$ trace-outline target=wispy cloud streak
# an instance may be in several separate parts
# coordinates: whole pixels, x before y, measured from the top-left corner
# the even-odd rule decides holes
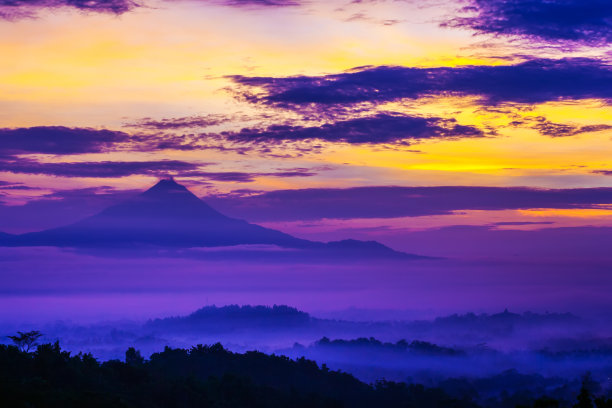
[[[0,0],[0,19],[14,20],[24,18],[31,18],[36,16],[36,11],[40,9],[54,9],[63,7],[75,9],[80,11],[100,13],[109,13],[118,15],[130,11],[139,6],[137,2],[130,0]]]
[[[307,107],[326,109],[334,105],[353,105],[362,103],[379,104],[405,99],[416,99],[434,95],[477,96],[483,105],[495,105],[508,102],[534,104],[551,101],[584,99],[589,98],[608,100],[612,97],[612,67],[604,61],[585,58],[566,58],[557,60],[547,59],[530,60],[515,65],[420,68],[397,66],[381,66],[357,68],[343,73],[317,76],[269,77],[252,77],[237,75],[228,77],[236,84],[235,94],[245,101],[298,110]]]
[[[539,208],[590,208],[602,204],[612,204],[612,188],[552,189],[459,186],[455,187],[380,187],[376,186],[341,189],[316,189],[282,190],[244,196],[233,196],[211,197],[206,199],[217,208],[230,214],[242,214],[245,218],[255,221],[281,221],[312,220],[330,218],[341,219],[364,218],[388,218],[445,214],[460,210],[497,210]]]

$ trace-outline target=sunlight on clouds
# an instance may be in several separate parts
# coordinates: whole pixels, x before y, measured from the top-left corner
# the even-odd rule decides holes
[[[436,18],[446,11],[408,2],[384,2],[371,9],[355,2],[342,7],[323,1],[309,2],[307,6],[262,9],[226,7],[196,2],[158,2],[120,16],[86,14],[60,10],[41,12],[40,18],[8,23],[0,20],[0,55],[10,55],[10,61],[0,65],[0,127],[54,125],[102,127],[127,130],[121,125],[144,117],[168,118],[211,113],[230,114],[240,112],[257,116],[250,125],[236,120],[219,127],[225,130],[257,125],[266,126],[299,114],[275,111],[237,101],[224,88],[231,84],[224,75],[266,76],[323,75],[366,65],[390,65],[423,67],[509,64],[508,59],[521,59],[510,46],[500,58],[486,57],[484,52],[478,53],[471,32],[439,28]],[[378,146],[323,143],[322,151],[300,150],[279,145],[270,147],[273,154],[291,154],[290,158],[272,157],[252,149],[245,154],[217,149],[165,150],[148,153],[118,151],[102,155],[83,155],[66,158],[45,157],[46,161],[129,160],[178,160],[220,163],[223,170],[262,172],[270,168],[309,167],[330,164],[342,169],[305,178],[279,178],[259,176],[251,183],[218,183],[220,192],[242,187],[265,190],[304,187],[371,185],[460,185],[524,185],[580,187],[610,185],[612,178],[591,172],[609,167],[612,154],[612,131],[608,130],[555,138],[539,134],[532,119],[541,116],[556,124],[589,125],[612,125],[612,111],[600,100],[550,102],[532,106],[512,104],[484,107],[478,97],[446,95],[386,103],[364,114],[395,112],[424,117],[437,117],[484,130],[486,138],[413,140],[410,146]],[[153,176],[131,176],[104,181],[120,188],[142,187],[151,183]],[[74,178],[67,181],[59,177],[23,176],[29,180],[43,180],[55,186],[97,184],[100,180]],[[385,25],[390,18],[399,21]]]
[[[412,146],[395,150],[390,149],[384,150],[377,147],[357,146],[346,146],[333,148],[333,153],[326,154],[326,159],[330,162],[391,168],[403,170],[429,170],[447,172],[465,172],[497,175],[510,180],[514,177],[520,176],[524,170],[528,175],[530,170],[546,170],[553,174],[588,174],[608,163],[611,154],[610,131],[555,138],[539,135],[536,131],[529,129],[503,130],[501,137],[479,138],[472,138],[450,141],[437,140],[429,141],[416,141]],[[414,148],[422,153],[410,152]],[[406,178],[410,179],[411,175],[406,172]]]
[[[328,234],[343,231],[350,234],[355,230],[363,230],[372,235],[385,235],[389,233],[402,231],[409,232],[456,226],[480,226],[504,230],[535,230],[547,228],[580,227],[586,225],[605,227],[612,226],[612,212],[608,212],[606,216],[593,216],[586,224],[584,219],[570,215],[563,210],[555,209],[542,210],[542,214],[538,214],[539,210],[467,210],[457,211],[447,215],[430,215],[411,217],[379,218],[325,219],[313,221],[299,221],[267,222],[262,224],[270,228],[280,229],[309,239],[322,239]],[[570,211],[590,211],[587,209],[567,210]]]
[[[606,220],[607,223],[612,223],[612,206],[606,205],[593,206],[601,208],[575,209],[539,209],[519,210],[520,213],[531,217],[558,217],[596,219]]]
[[[262,11],[250,11],[210,5],[204,8],[196,2],[179,2],[169,7],[166,2],[117,17],[105,15],[86,15],[63,11],[43,13],[39,19],[10,23],[0,22],[0,38],[12,39],[0,41],[0,54],[11,56],[11,63],[0,66],[0,80],[3,84],[3,99],[20,104],[20,111],[28,112],[19,119],[0,117],[9,126],[41,124],[37,119],[40,103],[46,103],[45,115],[51,123],[54,116],[65,122],[64,110],[104,106],[105,115],[92,115],[89,126],[110,125],[118,122],[117,110],[108,107],[120,105],[124,116],[141,115],[143,104],[160,117],[173,112],[179,106],[188,114],[205,110],[234,109],[230,95],[218,91],[229,83],[218,78],[228,74],[287,75],[336,72],[362,65],[425,65],[429,66],[492,63],[492,60],[455,56],[455,50],[470,41],[469,35],[459,36],[437,29],[435,24],[399,25],[385,27],[375,24],[339,23],[337,19],[322,14],[298,12],[291,8],[264,11],[278,22],[274,25],[262,24]],[[427,41],[422,40],[424,29],[429,35]]]

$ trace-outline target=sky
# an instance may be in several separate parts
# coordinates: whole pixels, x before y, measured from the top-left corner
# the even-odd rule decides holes
[[[399,251],[470,259],[522,257],[531,261],[570,259],[578,264],[611,261],[604,244],[612,235],[612,4],[606,0],[422,0],[0,0],[0,207],[0,232],[13,233],[35,231],[75,222],[152,186],[159,178],[171,176],[221,212],[301,237],[325,241],[350,238],[377,240]]]
[[[22,0],[0,2],[0,52],[8,58],[0,68],[0,186],[4,205],[18,205],[54,194],[99,187],[120,191],[145,189],[161,175],[174,175],[201,196],[315,188],[345,188],[369,186],[476,186],[554,188],[611,187],[612,119],[609,103],[612,92],[610,5],[604,1],[526,1],[513,0],[444,2],[380,1],[204,1],[109,1]],[[563,225],[609,222],[610,207],[506,214],[512,220],[552,218]]]

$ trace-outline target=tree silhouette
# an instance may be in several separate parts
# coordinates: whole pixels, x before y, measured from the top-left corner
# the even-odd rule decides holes
[[[592,396],[590,388],[593,381],[590,373],[587,372],[583,377],[580,392],[577,398],[578,402],[574,406],[574,408],[593,408],[593,403]]]
[[[127,351],[126,352],[126,356],[125,360],[127,365],[134,366],[142,365],[144,363],[144,359],[141,354],[140,351],[137,350],[133,347],[129,347]]]
[[[72,408],[76,407],[99,408],[149,408],[153,407],[194,408],[367,408],[375,407],[394,408],[479,408],[469,401],[453,399],[442,390],[409,384],[399,384],[385,381],[374,386],[362,382],[349,374],[338,371],[321,369],[316,362],[304,359],[295,360],[253,351],[242,354],[226,350],[221,344],[196,346],[189,349],[173,349],[168,347],[146,359],[134,348],[127,349],[125,362],[118,360],[99,362],[89,354],[73,354],[62,350],[57,343],[38,345],[36,353],[28,353],[0,343],[0,407]]]
[[[29,352],[33,347],[37,345],[37,340],[44,335],[38,330],[33,331],[25,332],[18,331],[18,336],[6,336],[11,339],[18,348],[22,351]]]
[[[596,408],[612,408],[612,398],[606,398],[602,396],[594,399],[594,401]]]
[[[560,404],[559,401],[552,398],[544,397],[540,397],[534,401],[533,408],[559,408]]]

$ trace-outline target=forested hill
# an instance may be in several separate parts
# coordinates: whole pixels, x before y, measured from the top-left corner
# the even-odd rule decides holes
[[[17,347],[0,345],[0,407],[71,408],[189,408],[193,407],[230,408],[315,408],[319,407],[332,408],[398,407],[411,408],[478,408],[468,396],[459,399],[451,397],[441,389],[383,381],[369,386],[346,373],[331,370],[305,359],[292,360],[286,357],[264,354],[259,352],[233,353],[225,349],[219,344],[208,346],[199,345],[190,349],[165,349],[146,360],[133,348],[127,349],[125,361],[113,360],[101,363],[88,354],[70,355],[56,343],[40,345],[31,353],[20,351]],[[593,399],[584,383],[578,399],[581,408],[612,408],[612,400],[601,397]],[[560,407],[559,402],[545,398],[529,400],[521,408],[540,407]]]
[[[292,328],[306,326],[312,322],[310,315],[292,307],[281,305],[267,306],[230,305],[222,307],[207,306],[197,310],[189,315],[150,320],[144,328],[156,331],[197,331],[205,329],[219,331],[231,329],[235,331],[237,327],[245,329],[259,329],[272,327],[277,328]]]
[[[240,354],[227,351],[220,345],[198,346],[188,350],[167,348],[145,360],[133,349],[128,349],[125,362],[114,360],[100,363],[88,354],[71,355],[56,344],[40,345],[34,353],[20,352],[16,347],[0,345],[0,399],[3,407],[80,407],[163,408],[172,407],[260,407],[264,408],[363,407],[476,407],[471,402],[451,399],[442,390],[425,388],[421,386],[384,382],[371,386],[359,381],[351,375],[318,367],[315,362],[303,359],[297,360],[255,352]]]

